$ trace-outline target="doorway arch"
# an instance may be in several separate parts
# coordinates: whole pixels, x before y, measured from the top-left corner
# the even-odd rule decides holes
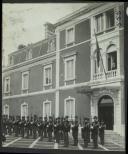
[[[106,125],[106,129],[109,130],[113,130],[114,120],[114,103],[112,98],[108,95],[106,95],[102,96],[99,100],[98,105],[98,113],[99,121],[103,120],[104,121]]]

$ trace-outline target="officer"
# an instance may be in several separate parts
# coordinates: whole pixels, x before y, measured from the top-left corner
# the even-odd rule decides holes
[[[106,127],[106,126],[103,120],[102,120],[99,125],[99,133],[100,141],[101,145],[104,145],[104,131]]]
[[[97,116],[94,116],[93,120],[94,118],[94,121],[91,126],[92,137],[94,146],[94,148],[98,148],[98,134],[99,124]]]
[[[21,121],[20,122],[21,134],[21,135],[24,139],[25,129],[25,117],[23,116]]]
[[[74,140],[74,144],[72,145],[77,146],[78,142],[78,129],[79,125],[78,122],[78,118],[79,117],[75,116],[75,120],[72,124],[71,126],[72,130],[72,135]]]
[[[41,125],[42,117],[39,117],[39,119],[37,124],[38,130],[38,134],[40,138],[41,136]]]
[[[15,135],[17,138],[19,134],[18,130],[19,128],[19,116],[16,116],[15,127]]]
[[[63,140],[64,138],[63,130],[64,124],[64,120],[63,115],[60,120],[60,139]]]
[[[30,132],[30,136],[34,135],[33,134],[33,121],[34,123],[33,118],[31,115],[30,124],[30,129],[29,127]]]
[[[68,147],[69,145],[69,139],[68,132],[70,132],[70,125],[68,120],[68,116],[65,117],[65,118],[63,131],[64,135],[64,147]]]
[[[30,123],[29,116],[27,116],[27,120],[25,122],[26,134],[26,138],[29,138],[30,132],[30,126],[31,128]]]
[[[44,117],[44,138],[47,138],[47,126],[48,122],[47,117]]]
[[[55,118],[54,121],[54,139],[56,143],[57,141],[57,118]]]
[[[84,143],[84,147],[87,148],[88,146],[88,140],[89,142],[88,137],[88,135],[90,130],[90,126],[88,122],[88,118],[86,117],[84,118],[83,127],[83,133],[82,131],[83,135]]]
[[[52,137],[53,127],[53,123],[51,115],[49,118],[49,121],[47,125],[47,129],[48,137],[48,141],[51,142],[52,141]]]
[[[34,116],[33,129],[33,138],[36,139],[37,135],[37,118],[38,117]]]
[[[39,130],[40,128],[40,141],[44,140],[43,139],[44,131],[44,123],[42,117],[41,118],[40,125]]]
[[[60,117],[58,117],[57,120],[56,133],[56,142],[59,143],[60,143],[60,138],[62,129],[61,124]]]

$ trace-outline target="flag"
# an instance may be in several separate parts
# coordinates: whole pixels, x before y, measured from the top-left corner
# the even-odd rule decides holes
[[[100,57],[100,50],[98,42],[96,35],[95,33],[96,43],[96,49],[97,61],[97,65],[99,69]]]
[[[106,80],[107,78],[105,68],[103,62],[102,56],[101,55],[99,46],[98,41],[96,35],[94,30],[94,32],[96,40],[96,46],[97,60],[97,65],[99,69],[100,57],[101,59],[101,60],[104,72]]]

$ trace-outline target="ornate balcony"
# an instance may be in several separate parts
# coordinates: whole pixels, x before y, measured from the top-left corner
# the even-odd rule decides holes
[[[117,70],[110,70],[112,71],[107,71],[106,74],[106,78],[113,78],[117,76]],[[105,79],[105,75],[104,72],[99,73],[93,75],[93,80],[98,80]]]

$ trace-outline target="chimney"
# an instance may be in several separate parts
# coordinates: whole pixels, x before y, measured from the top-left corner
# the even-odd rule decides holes
[[[45,26],[45,39],[47,39],[51,36],[54,35],[55,31],[55,29],[54,25],[48,22],[46,22],[44,26]]]

